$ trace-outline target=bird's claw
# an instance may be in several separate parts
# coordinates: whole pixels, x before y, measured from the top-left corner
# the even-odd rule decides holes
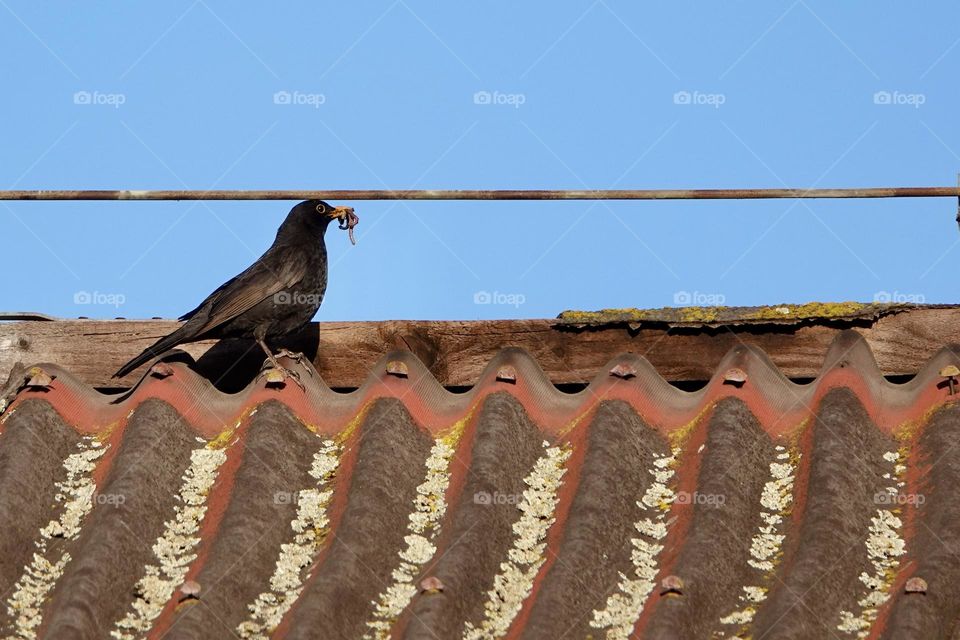
[[[293,352],[285,348],[281,348],[275,355],[275,358],[286,358],[295,361],[298,365],[302,365],[305,360],[309,361],[302,352]],[[313,370],[309,367],[304,367],[308,374],[308,375],[312,376]]]

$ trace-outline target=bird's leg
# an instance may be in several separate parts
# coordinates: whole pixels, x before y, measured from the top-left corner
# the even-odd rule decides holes
[[[265,342],[262,338],[257,338],[257,342],[264,352],[265,353],[273,368],[280,369],[282,368],[276,360],[274,355]]]
[[[290,377],[302,390],[306,389],[300,380],[297,372],[287,369],[279,364],[274,355],[261,337],[256,339],[258,343],[266,354],[271,367],[282,374],[286,377]]]

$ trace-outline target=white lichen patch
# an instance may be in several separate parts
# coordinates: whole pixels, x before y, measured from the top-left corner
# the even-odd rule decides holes
[[[899,558],[906,553],[905,541],[900,534],[903,524],[898,516],[899,508],[878,509],[872,518],[865,544],[868,559],[872,569],[871,573],[863,572],[858,578],[865,588],[858,600],[860,612],[841,611],[837,629],[842,632],[864,638],[868,636],[879,609],[890,597],[889,590],[898,568],[900,562]],[[883,454],[883,460],[893,465],[893,476],[888,480],[897,481],[907,468],[901,463],[902,457],[898,451],[889,451]],[[889,494],[896,497],[901,481],[883,488]]]
[[[770,478],[765,484],[760,499],[762,524],[752,540],[748,564],[755,569],[766,572],[772,571],[775,566],[774,562],[785,537],[781,532],[783,522],[791,507],[794,480],[795,466],[789,459],[789,454],[784,451],[784,447],[778,446],[777,451],[783,451],[788,457],[782,462],[773,462],[769,464]]]
[[[40,530],[32,560],[13,588],[13,593],[7,601],[7,612],[13,619],[12,637],[30,639],[35,638],[41,622],[41,608],[48,594],[62,574],[71,557],[63,548],[62,541],[74,540],[79,535],[83,521],[92,509],[96,487],[92,477],[97,461],[107,450],[96,438],[88,437],[77,443],[78,452],[68,455],[63,464],[67,477],[56,485],[55,501],[64,504],[58,519],[52,520]]]
[[[621,572],[618,591],[609,596],[603,609],[594,610],[590,626],[605,631],[607,639],[624,639],[628,638],[654,586],[658,570],[657,557],[663,549],[661,542],[668,533],[666,515],[677,496],[669,484],[675,473],[676,460],[681,450],[678,446],[672,450],[670,455],[657,457],[648,472],[654,479],[636,505],[644,512],[650,512],[650,516],[642,518],[635,523],[635,527],[640,536],[630,540],[633,548],[631,556],[632,576]]]
[[[155,562],[144,567],[144,575],[136,584],[136,595],[127,614],[117,622],[111,636],[118,639],[127,640],[144,636],[173,594],[175,589],[182,584],[189,568],[196,555],[193,551],[200,540],[198,532],[207,510],[207,495],[217,478],[220,466],[226,461],[226,452],[217,446],[222,439],[218,439],[192,451],[190,463],[182,477],[182,483],[175,498],[180,504],[175,505],[173,519],[164,523],[164,530],[153,546]]]
[[[791,510],[793,498],[793,491],[798,453],[792,454],[785,446],[777,445],[775,449],[775,460],[769,464],[769,479],[764,485],[760,500],[760,518],[762,523],[751,540],[750,557],[746,559],[749,566],[761,573],[760,580],[766,583],[766,577],[776,568],[785,537],[783,530],[785,521]],[[766,599],[768,587],[760,585],[747,585],[742,588],[743,592],[739,598],[740,608],[719,619],[721,624],[743,627],[751,623],[759,605]]]
[[[325,440],[320,449],[314,456],[309,475],[316,480],[315,486],[299,491],[297,495],[297,513],[291,524],[294,535],[293,542],[282,544],[269,585],[269,590],[259,594],[253,603],[249,604],[250,617],[236,628],[241,638],[267,638],[276,628],[302,592],[308,569],[326,542],[329,523],[327,511],[333,495],[330,485],[339,466],[342,449],[334,440]]]
[[[500,572],[495,576],[493,588],[487,592],[488,597],[484,606],[484,618],[477,626],[467,621],[463,636],[464,640],[475,640],[500,638],[505,635],[530,592],[537,574],[545,561],[546,544],[545,539],[549,529],[555,521],[554,513],[558,502],[558,491],[566,471],[565,464],[571,453],[569,449],[551,446],[544,441],[545,455],[537,459],[532,472],[523,480],[528,487],[517,507],[521,512],[521,516],[513,525],[514,541],[508,552],[507,561],[500,563]]]
[[[372,621],[366,622],[370,630],[364,637],[380,640],[389,638],[393,623],[406,607],[416,593],[414,582],[424,564],[430,560],[436,552],[435,542],[447,507],[445,497],[450,480],[450,462],[462,429],[456,429],[448,436],[436,440],[425,463],[426,469],[425,479],[417,488],[412,511],[408,517],[407,534],[404,539],[406,546],[399,552],[400,564],[392,573],[392,582],[373,603],[375,607]]]
[[[721,624],[742,626],[750,624],[752,621],[756,612],[756,608],[749,606],[742,609],[735,611],[728,615],[720,619]]]

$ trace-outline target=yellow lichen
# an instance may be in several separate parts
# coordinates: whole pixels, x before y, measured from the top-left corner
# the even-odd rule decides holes
[[[836,319],[859,315],[869,309],[878,309],[887,305],[861,303],[848,301],[831,303],[811,302],[803,304],[788,304],[757,307],[754,311],[744,315],[745,319],[757,320],[768,319],[809,319],[813,318]]]
[[[897,441],[905,444],[899,450],[903,458],[906,459],[908,451],[908,444],[919,431],[922,427],[926,425],[937,412],[944,408],[944,405],[937,403],[926,409],[922,415],[917,418],[906,421],[894,427],[892,434]]]
[[[560,321],[570,324],[599,324],[649,322],[684,325],[735,323],[791,322],[816,319],[831,320],[863,317],[892,311],[905,306],[896,304],[848,302],[812,302],[800,304],[785,304],[749,307],[708,306],[668,307],[657,309],[622,308],[593,311],[567,310],[557,316]]]
[[[455,448],[461,438],[463,433],[470,422],[476,410],[478,402],[473,404],[466,414],[438,436],[437,440],[444,442],[447,445]]]
[[[210,449],[221,449],[229,446],[236,430],[235,428],[230,428],[219,433],[214,439],[210,441]]]
[[[352,420],[348,423],[342,431],[336,435],[335,440],[336,444],[342,446],[349,440],[362,423],[365,418],[367,413],[372,406],[374,400],[370,400],[363,405]]]
[[[667,436],[672,449],[678,449],[682,450],[690,436],[697,426],[708,412],[712,411],[717,402],[715,401],[706,405],[688,422],[672,430]]]
[[[103,444],[107,443],[115,431],[124,421],[122,418],[109,423],[98,430],[93,436],[99,443]]]
[[[592,408],[574,417],[571,421],[562,427],[558,433],[558,437],[564,437],[566,436],[577,427],[590,412]]]

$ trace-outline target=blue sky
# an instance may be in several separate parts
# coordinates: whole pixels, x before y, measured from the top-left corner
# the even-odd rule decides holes
[[[441,3],[410,0],[355,3],[282,3],[268,7],[204,0],[158,3],[92,3],[79,11],[61,4],[0,1],[0,52],[4,56],[0,188],[664,188],[954,185],[960,168],[960,121],[957,117],[960,7],[956,2],[696,2]],[[318,320],[550,317],[565,309],[671,306],[683,302],[741,305],[890,298],[956,303],[960,238],[952,199],[913,200],[708,202],[357,202],[358,245],[351,248],[344,233],[330,231],[331,282]],[[176,317],[247,265],[267,247],[291,203],[17,202],[0,205],[6,265],[2,308],[75,317]]]

